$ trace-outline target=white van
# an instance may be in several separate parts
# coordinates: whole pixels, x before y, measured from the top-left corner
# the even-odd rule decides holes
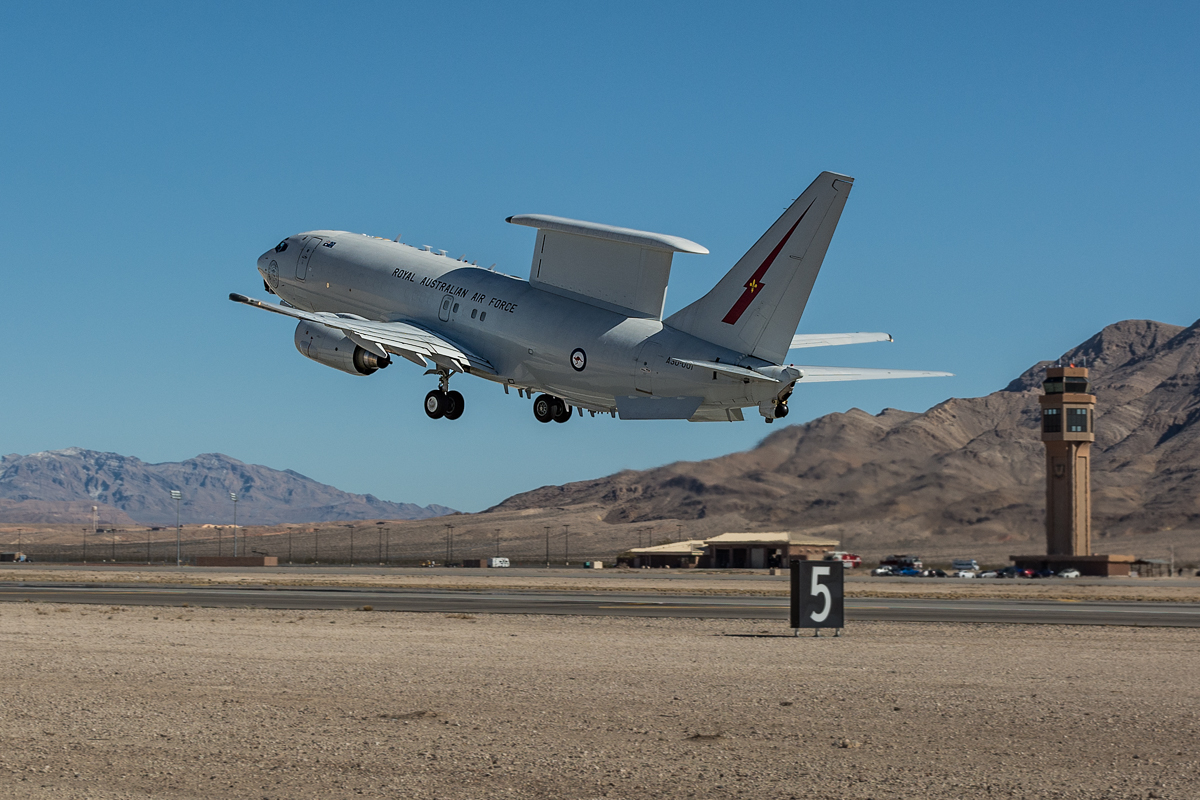
[[[952,569],[956,571],[968,571],[977,572],[981,569],[975,559],[957,558],[952,560]]]
[[[494,557],[488,559],[488,566],[492,568],[499,568],[503,567],[506,568],[511,566],[509,557]]]

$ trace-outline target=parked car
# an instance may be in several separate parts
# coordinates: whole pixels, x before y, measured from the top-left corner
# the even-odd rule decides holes
[[[962,571],[970,571],[974,572],[979,570],[980,568],[976,560],[967,558],[954,558],[951,565],[953,570]]]
[[[964,570],[960,569],[953,572],[952,576],[956,578],[967,578],[972,579],[977,577],[976,572],[969,570]]]
[[[894,568],[890,566],[881,566],[872,570],[870,574],[873,576],[891,576],[895,574]]]
[[[1000,577],[997,570],[987,570],[978,574],[978,578],[995,578]]]
[[[1032,575],[1032,570],[1021,569],[1015,566],[1008,566],[997,570],[997,578],[1006,578],[1029,577]]]
[[[898,554],[885,557],[880,563],[881,566],[891,566],[899,568],[910,567],[919,570],[923,568],[922,562],[919,556],[911,554]]]
[[[1060,571],[1057,576],[1061,578],[1077,578],[1081,577],[1081,572],[1075,568],[1067,568]]]
[[[922,577],[941,578],[947,577],[947,573],[945,571],[934,568],[922,570]]]
[[[898,576],[907,577],[918,577],[922,575],[921,571],[913,567],[904,567],[894,571],[893,574]]]

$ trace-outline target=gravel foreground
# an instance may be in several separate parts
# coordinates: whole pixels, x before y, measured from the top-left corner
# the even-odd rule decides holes
[[[7,798],[689,798],[954,798],[973,797],[1200,798],[1200,674],[1197,629],[857,623],[840,638],[792,638],[783,624],[756,621],[460,615],[21,604],[0,605],[0,668],[5,694],[0,710],[0,796]]]

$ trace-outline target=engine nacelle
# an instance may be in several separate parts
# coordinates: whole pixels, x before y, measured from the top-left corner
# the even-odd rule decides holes
[[[309,359],[352,375],[367,376],[391,364],[390,359],[381,358],[351,341],[341,331],[322,325],[302,320],[297,326],[294,337],[296,347],[300,353]]]

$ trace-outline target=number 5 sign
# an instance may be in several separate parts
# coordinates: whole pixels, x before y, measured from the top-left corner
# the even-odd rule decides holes
[[[791,591],[790,625],[798,636],[798,628],[816,628],[815,635],[819,636],[819,628],[832,628],[840,630],[844,625],[844,568],[841,561],[803,561],[793,560],[790,565]]]

